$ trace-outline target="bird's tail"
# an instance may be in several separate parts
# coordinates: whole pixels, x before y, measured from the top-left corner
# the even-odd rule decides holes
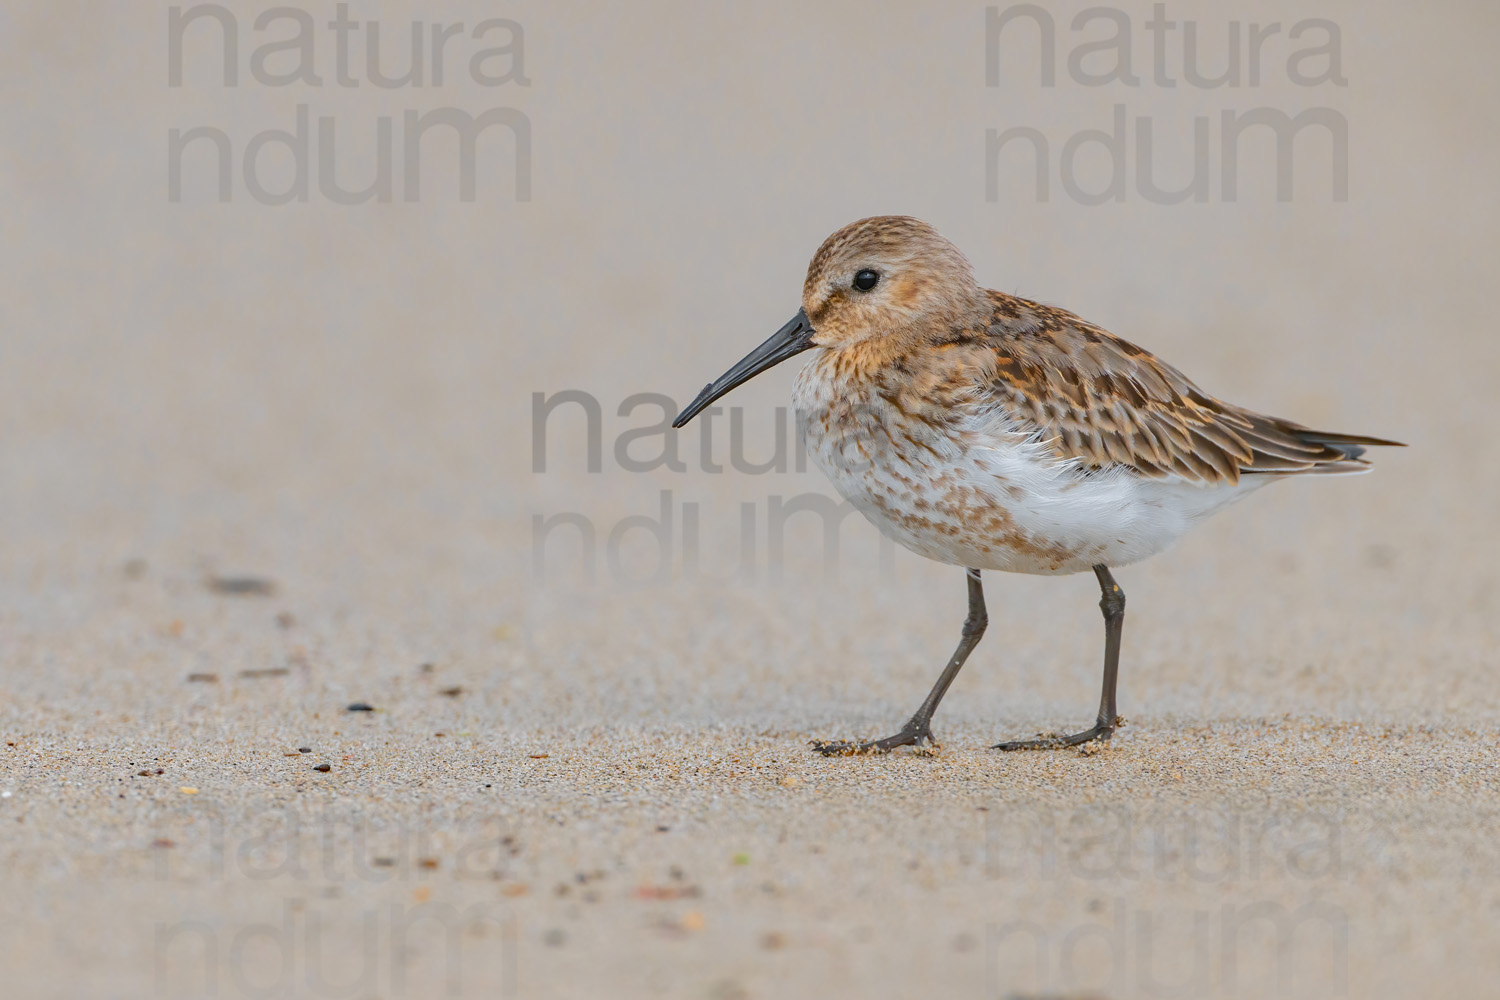
[[[1343,434],[1308,430],[1297,434],[1298,438],[1305,443],[1322,445],[1340,452],[1345,460],[1358,460],[1365,452],[1367,447],[1376,446],[1405,447],[1405,443],[1368,436]]]
[[[1294,471],[1304,474],[1318,474],[1333,475],[1356,474],[1371,471],[1370,463],[1362,458],[1368,447],[1405,447],[1405,443],[1370,436],[1336,433],[1291,426],[1285,428],[1286,433],[1301,445],[1323,449],[1322,453],[1314,458],[1311,465]],[[1267,469],[1268,472],[1283,471]]]

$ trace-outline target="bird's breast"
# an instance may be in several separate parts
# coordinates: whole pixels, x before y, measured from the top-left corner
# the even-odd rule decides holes
[[[1016,518],[1015,508],[1027,488],[1003,473],[1002,464],[1018,466],[1040,460],[1020,453],[1024,435],[988,435],[981,443],[969,427],[970,409],[948,393],[925,392],[882,378],[862,378],[839,364],[837,356],[815,358],[800,374],[792,397],[810,454],[841,495],[883,532],[916,553],[947,563],[994,568],[1025,564],[1033,572],[1059,572],[1076,560],[1074,550],[1044,538],[1032,538]]]

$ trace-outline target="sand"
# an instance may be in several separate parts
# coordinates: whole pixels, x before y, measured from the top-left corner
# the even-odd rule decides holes
[[[1435,13],[1388,2],[1255,11],[1259,21],[1328,17],[1340,27],[1345,85],[1290,81],[1282,48],[1257,85],[1213,90],[1151,83],[1147,3],[1129,7],[1143,85],[1082,86],[1064,70],[1076,39],[1059,11],[1058,85],[1041,87],[1021,41],[986,87],[983,6],[759,6],[750,14],[660,3],[609,13],[548,4],[389,5],[363,13],[401,43],[409,22],[511,17],[524,26],[525,84],[479,85],[465,68],[476,43],[454,40],[444,85],[340,87],[329,32],[318,35],[320,84],[263,85],[249,70],[257,6],[233,3],[243,40],[239,85],[223,86],[208,24],[194,25],[181,87],[169,86],[166,10],[13,3],[0,18],[5,278],[0,346],[0,939],[7,996],[48,998],[349,997],[1483,997],[1500,981],[1500,647],[1492,289],[1497,223],[1491,5]],[[808,500],[829,486],[775,444],[791,368],[744,386],[674,444],[646,429],[794,314],[805,262],[824,234],[857,216],[892,210],[927,217],[968,252],[987,283],[1070,307],[1168,358],[1216,395],[1315,425],[1406,439],[1367,477],[1281,484],[1218,516],[1162,557],[1116,572],[1128,598],[1119,704],[1129,723],[1104,750],[1000,755],[991,743],[1091,722],[1103,643],[1094,580],[985,576],[992,625],[934,720],[940,752],[824,760],[809,739],[886,735],[913,711],[952,649],[965,611],[962,573],[889,549],[852,516],[831,552]],[[1059,183],[1039,202],[1023,169],[986,197],[985,129],[1035,125],[1053,140],[1109,124],[1115,103],[1186,142],[1193,116],[1254,107],[1335,109],[1349,122],[1349,197],[1334,200],[1323,135],[1299,144],[1294,198],[1277,202],[1269,149],[1244,153],[1239,199],[1192,203],[1080,205]],[[248,193],[238,159],[228,205],[195,160],[181,203],[168,199],[168,130],[222,127],[239,157],[257,131],[293,128],[299,103],[339,126],[341,185],[368,183],[377,118],[444,107],[519,109],[533,128],[529,198],[519,201],[496,137],[471,203],[435,158],[418,201],[339,206],[323,198],[271,207]],[[1171,4],[1220,64],[1228,14],[1215,5]],[[581,405],[565,402],[539,424],[534,398],[571,389],[598,403],[597,472]]]

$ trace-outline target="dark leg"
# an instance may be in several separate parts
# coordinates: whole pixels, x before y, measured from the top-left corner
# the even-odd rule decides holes
[[[1002,750],[1049,749],[1078,745],[1094,739],[1109,740],[1119,722],[1116,709],[1116,688],[1119,655],[1125,607],[1125,595],[1105,566],[1099,565],[1094,567],[1102,592],[1100,606],[1105,622],[1105,653],[1102,692],[1096,724],[1088,730],[1067,736],[1001,743],[993,748]]]
[[[869,742],[836,742],[812,741],[813,748],[827,756],[886,752],[898,746],[934,743],[930,728],[930,721],[942,699],[972,650],[980,640],[988,623],[979,570],[971,568],[966,570],[968,589],[968,613],[962,628],[961,639],[950,660],[925,700],[899,733],[883,739]]]

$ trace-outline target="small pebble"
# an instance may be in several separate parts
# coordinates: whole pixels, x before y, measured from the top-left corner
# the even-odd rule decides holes
[[[303,754],[307,754],[312,752],[312,748],[303,746],[298,748],[298,752]]]
[[[331,771],[331,765],[325,763],[314,766],[315,771],[326,773]]]
[[[365,702],[356,702],[348,705],[345,711],[352,712],[371,712],[375,711],[374,707]]]
[[[238,596],[271,596],[275,591],[275,584],[267,579],[252,577],[211,577],[207,583],[210,590],[220,594]]]

